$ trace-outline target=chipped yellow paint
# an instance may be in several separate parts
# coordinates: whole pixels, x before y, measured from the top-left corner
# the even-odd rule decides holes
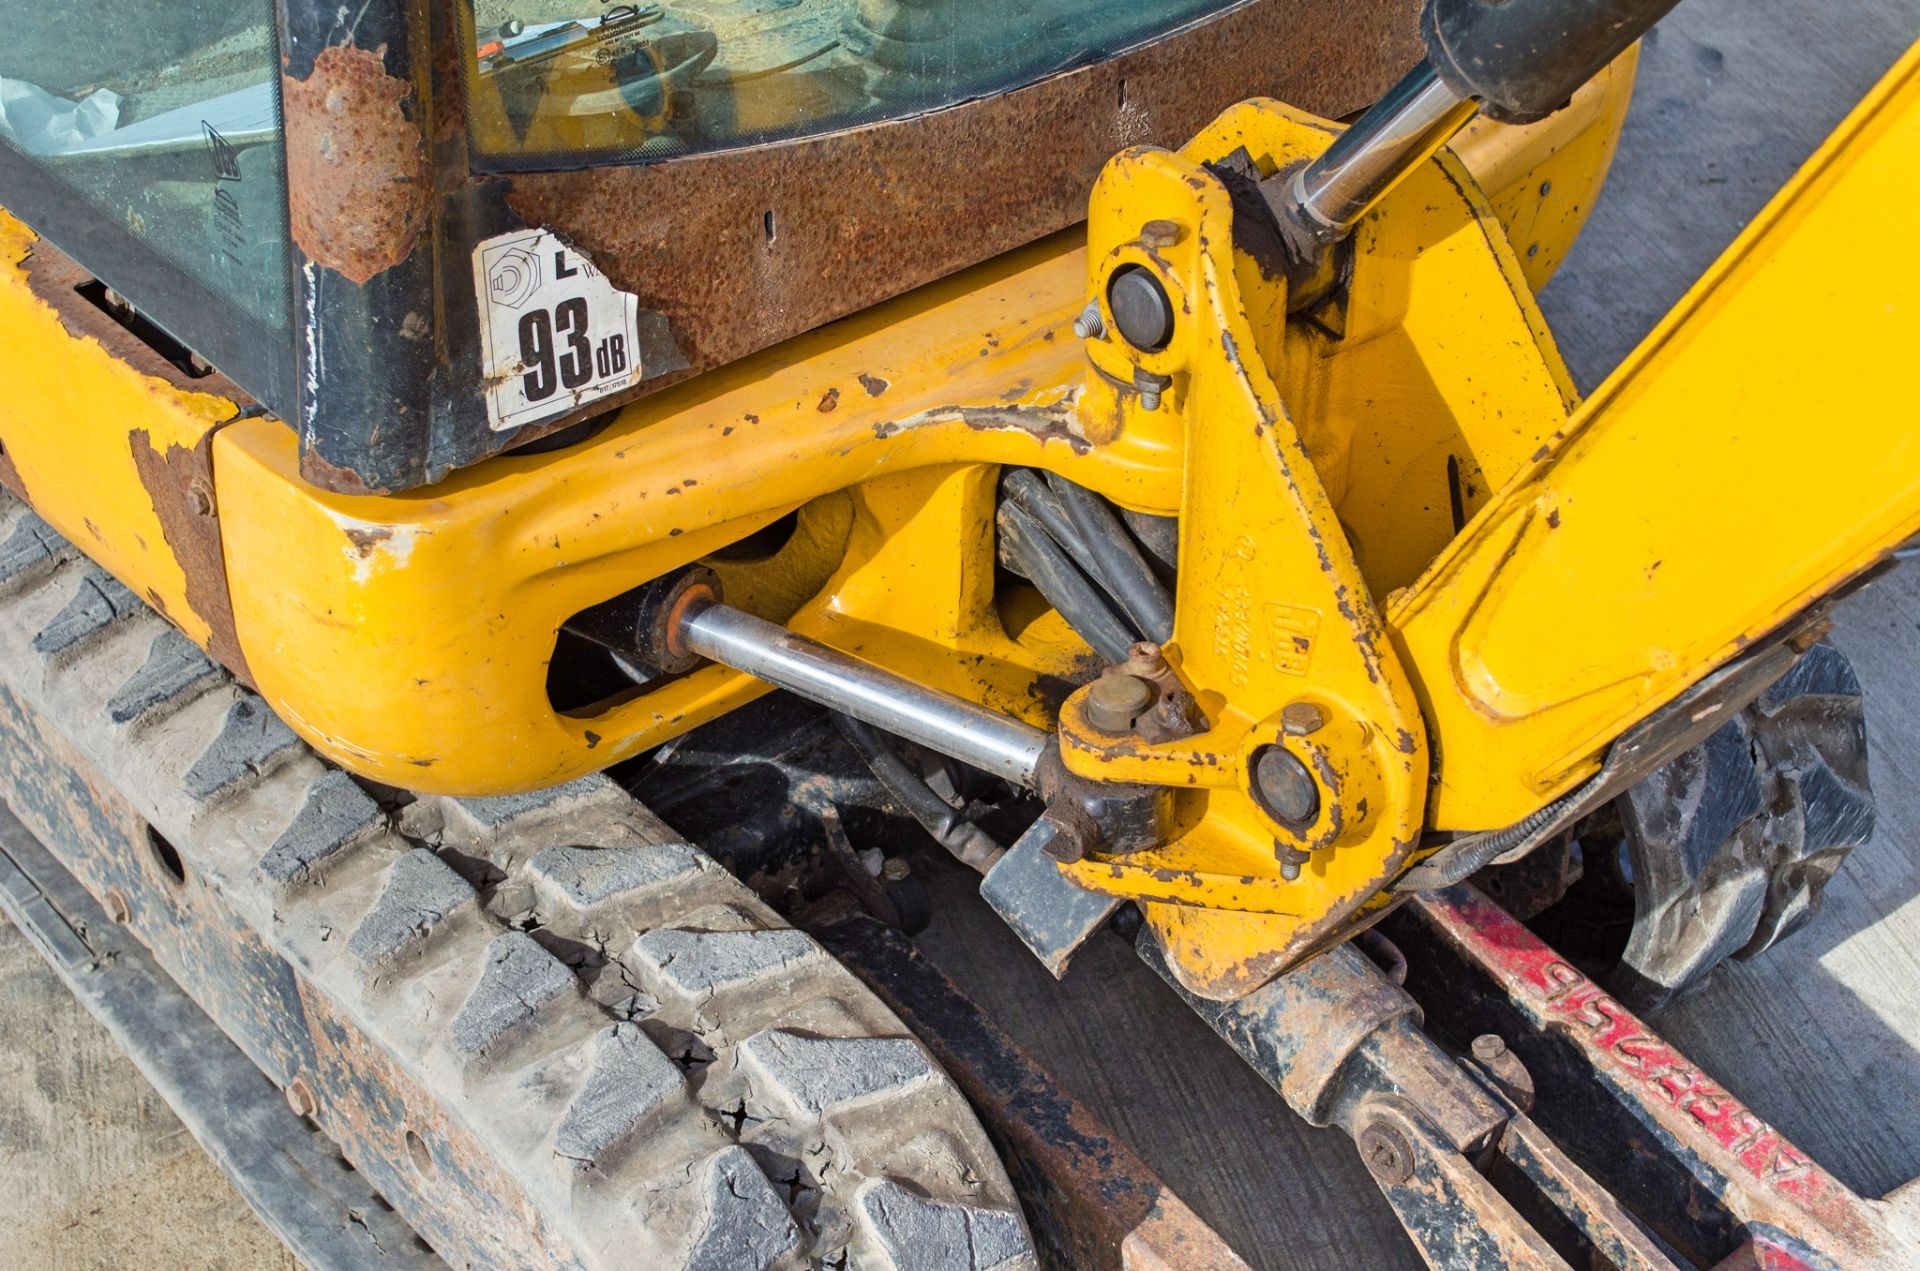
[[[212,394],[184,392],[114,356],[95,339],[72,334],[52,307],[32,291],[27,270],[38,237],[19,221],[0,210],[0,360],[6,368],[7,391],[0,395],[0,441],[37,511],[62,534],[175,622],[191,638],[205,647],[210,633],[207,619],[189,606],[184,572],[169,543],[134,463],[132,429],[143,429],[162,455],[173,445],[192,451],[210,432],[237,414],[234,402]]]
[[[1062,235],[631,407],[601,436],[562,453],[494,460],[414,495],[354,499],[298,485],[292,439],[265,421],[231,427],[215,443],[238,625],[262,688],[301,733],[343,762],[386,782],[453,793],[500,793],[563,781],[653,746],[765,691],[749,678],[712,666],[581,713],[557,714],[546,700],[544,667],[566,617],[832,496],[852,499],[836,570],[812,595],[796,595],[792,563],[728,563],[730,594],[827,644],[1046,726],[1090,655],[1030,593],[994,594],[992,515],[998,464],[1052,469],[1134,510],[1183,516],[1183,562],[1173,656],[1193,679],[1220,751],[1201,788],[1186,789],[1193,753],[1121,760],[1067,745],[1067,761],[1085,773],[1180,784],[1173,841],[1131,859],[1086,861],[1082,881],[1142,900],[1188,986],[1218,996],[1246,989],[1369,912],[1373,895],[1415,849],[1426,787],[1424,723],[1371,597],[1410,581],[1451,538],[1447,457],[1467,479],[1459,496],[1471,511],[1564,425],[1574,394],[1494,214],[1461,162],[1447,155],[1415,176],[1363,229],[1337,338],[1321,322],[1284,322],[1285,293],[1232,248],[1227,193],[1200,164],[1244,146],[1265,170],[1326,145],[1332,127],[1269,102],[1231,109],[1183,152],[1131,151],[1111,165],[1093,202],[1087,240]],[[1190,318],[1169,350],[1148,356],[1070,334],[1085,296],[1120,262],[1154,269]],[[1249,794],[1248,764],[1261,745],[1290,747],[1325,777],[1323,816],[1299,834],[1275,822]],[[1307,695],[1333,718],[1318,740],[1281,737],[1277,712]],[[1163,409],[1148,413],[1129,389],[1136,363],[1173,380]],[[1138,239],[1148,219],[1183,225],[1181,242],[1151,248]],[[1209,926],[1190,911],[1230,907],[1236,918]],[[1280,859],[1301,853],[1299,877],[1284,879]]]
[[[1357,233],[1351,287],[1337,307],[1288,321],[1284,288],[1233,246],[1227,192],[1201,164],[1244,147],[1265,171],[1325,146],[1334,127],[1269,102],[1230,109],[1182,152],[1130,151],[1108,168],[1088,224],[635,404],[594,439],[548,454],[499,457],[407,495],[360,497],[318,491],[299,480],[294,437],[270,418],[229,423],[211,442],[236,628],[261,690],[295,729],[338,763],[394,786],[465,795],[512,793],[565,781],[653,747],[766,691],[754,680],[714,665],[564,714],[547,698],[547,664],[569,616],[695,560],[715,565],[735,602],[842,650],[1045,726],[1061,721],[1066,760],[1077,772],[1176,786],[1174,837],[1154,851],[1074,866],[1080,881],[1140,900],[1184,983],[1216,997],[1245,990],[1378,910],[1378,889],[1414,852],[1425,813],[1430,660],[1396,647],[1374,600],[1414,581],[1456,534],[1452,507],[1471,517],[1563,433],[1575,399],[1508,236],[1523,216],[1559,259],[1589,201],[1545,218],[1527,164],[1543,153],[1597,186],[1629,73],[1591,109],[1484,152],[1479,171],[1506,199],[1498,214],[1462,161],[1446,153],[1412,177]],[[1128,750],[1092,740],[1067,692],[1093,668],[1089,652],[1030,588],[995,584],[994,484],[1006,463],[1053,470],[1133,510],[1183,517],[1182,570],[1171,654],[1212,724],[1202,739]],[[1185,315],[1177,341],[1154,355],[1072,336],[1071,320],[1120,261],[1155,270]],[[1313,825],[1282,826],[1250,795],[1248,768],[1265,746],[1288,748],[1320,775],[1324,805]],[[1285,735],[1278,712],[1306,698],[1330,718],[1315,736]],[[792,514],[793,537],[756,559],[725,550]],[[1146,412],[1130,386],[1136,365],[1172,380],[1161,410]],[[1182,227],[1172,245],[1140,240],[1150,219]]]
[[[1635,83],[1640,47],[1637,43],[1582,87],[1567,106],[1536,123],[1514,126],[1479,118],[1469,123],[1449,146],[1475,178],[1507,234],[1529,287],[1537,293],[1560,267],[1592,208],[1610,168]]]

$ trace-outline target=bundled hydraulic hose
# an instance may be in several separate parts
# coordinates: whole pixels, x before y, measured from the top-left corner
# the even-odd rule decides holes
[[[1062,478],[1013,468],[1004,475],[998,521],[1001,562],[1028,579],[1080,635],[1109,663],[1124,661],[1132,645],[1142,640],[1165,644],[1173,634],[1173,596],[1156,563],[1170,558],[1170,528],[1137,514],[1125,517],[1103,498]],[[1159,541],[1147,546],[1133,526],[1142,525]]]

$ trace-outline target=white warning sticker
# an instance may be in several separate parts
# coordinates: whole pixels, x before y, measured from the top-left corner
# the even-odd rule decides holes
[[[513,231],[481,242],[474,248],[474,273],[480,317],[485,398],[491,429],[504,431],[552,418],[638,383],[643,375],[638,346],[638,298],[616,289],[585,257],[548,230]]]

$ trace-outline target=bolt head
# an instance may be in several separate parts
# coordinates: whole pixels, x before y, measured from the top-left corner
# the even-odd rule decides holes
[[[901,882],[908,878],[911,872],[910,863],[903,857],[894,857],[886,859],[882,868],[882,877],[890,882]]]
[[[317,1100],[308,1084],[303,1077],[296,1076],[292,1082],[286,1087],[284,1093],[290,1107],[297,1116],[311,1120],[318,1112]]]
[[[1474,1038],[1471,1043],[1471,1052],[1475,1059],[1484,1062],[1490,1062],[1499,1058],[1506,1053],[1506,1044],[1500,1036],[1493,1034],[1484,1034]]]
[[[1302,761],[1281,746],[1273,745],[1264,748],[1255,755],[1252,774],[1254,794],[1265,809],[1282,823],[1298,827],[1308,825],[1319,816],[1320,796],[1318,784]]]
[[[1129,656],[1126,668],[1130,673],[1149,678],[1163,673],[1167,668],[1161,647],[1156,642],[1142,641],[1132,645],[1129,650]]]
[[[1287,705],[1282,711],[1282,728],[1285,733],[1292,736],[1306,736],[1318,731],[1325,726],[1327,719],[1325,711],[1317,704],[1306,701],[1297,701]]]
[[[1363,1160],[1371,1174],[1382,1184],[1395,1185],[1405,1181],[1413,1174],[1413,1155],[1411,1146],[1403,1135],[1394,1127],[1381,1122],[1375,1122],[1365,1127],[1358,1136],[1357,1145]]]
[[[1093,727],[1111,735],[1123,734],[1131,730],[1135,720],[1153,706],[1156,694],[1152,684],[1131,674],[1110,672],[1101,676],[1089,689],[1084,708],[1085,717]]]
[[[215,501],[212,488],[204,479],[196,477],[189,482],[185,496],[188,509],[192,515],[200,517],[211,517],[215,510]]]
[[[1156,219],[1147,222],[1142,228],[1139,238],[1143,246],[1153,250],[1163,249],[1176,245],[1184,235],[1183,229],[1177,222],[1163,219]]]

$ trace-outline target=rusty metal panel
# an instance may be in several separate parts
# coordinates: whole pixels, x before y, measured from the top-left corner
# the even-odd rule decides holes
[[[694,370],[718,365],[1084,220],[1092,182],[1111,155],[1132,145],[1180,145],[1229,104],[1267,95],[1333,118],[1365,108],[1420,56],[1418,5],[1407,0],[1256,0],[1158,43],[1018,90],[938,112],[805,140],[645,165],[516,176],[506,202],[528,224],[555,226],[584,248],[615,283],[667,317]],[[778,230],[767,240],[767,216]]]
[[[283,85],[296,318],[297,401],[272,403],[301,436],[303,476],[318,486],[347,493],[402,491],[935,280],[1080,222],[1094,178],[1111,155],[1132,144],[1178,145],[1226,106],[1250,96],[1276,96],[1328,116],[1360,110],[1420,56],[1415,0],[1253,0],[1115,58],[942,110],[806,139],[644,164],[616,163],[563,171],[478,174],[468,161],[459,62],[462,27],[448,0],[412,0],[340,28],[333,4],[288,0],[282,15]],[[519,427],[489,420],[472,262],[477,243],[521,229],[551,229],[639,303],[637,339],[650,350],[637,383]]]

